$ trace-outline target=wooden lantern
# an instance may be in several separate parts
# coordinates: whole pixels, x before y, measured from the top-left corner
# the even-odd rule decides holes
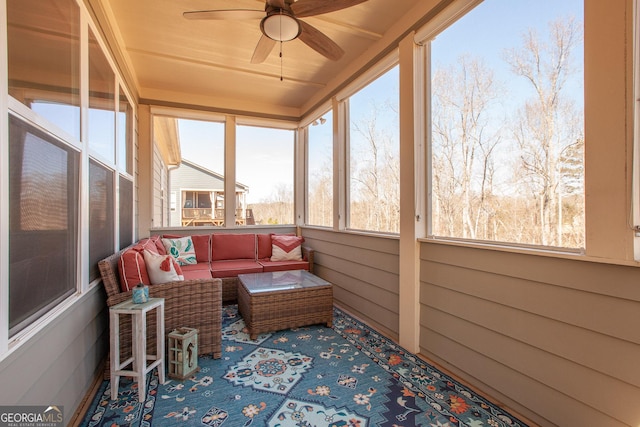
[[[172,331],[168,336],[168,351],[169,355],[168,372],[169,377],[183,380],[192,376],[195,372],[199,370],[198,364],[197,329],[183,327]]]

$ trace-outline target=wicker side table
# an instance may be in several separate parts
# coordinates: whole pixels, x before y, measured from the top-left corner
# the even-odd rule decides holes
[[[333,291],[332,284],[304,270],[243,274],[238,275],[238,309],[245,322],[251,339],[255,340],[260,333],[316,324],[325,323],[328,327],[332,327],[333,313]]]
[[[135,305],[132,300],[128,300],[109,308],[110,322],[110,365],[111,399],[117,399],[118,394],[119,380],[121,376],[129,376],[135,378],[138,383],[138,397],[140,402],[144,402],[146,394],[146,374],[158,367],[158,375],[160,383],[164,383],[165,379],[164,350],[164,298],[150,298],[148,302]],[[120,315],[132,315],[132,357],[120,362]],[[147,313],[153,309],[157,310],[156,335],[156,355],[147,354],[147,342],[146,319]],[[131,369],[124,369],[130,365]],[[147,364],[150,359],[153,363]]]

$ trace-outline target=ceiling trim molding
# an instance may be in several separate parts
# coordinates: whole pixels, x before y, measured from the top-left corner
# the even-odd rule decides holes
[[[145,104],[151,107],[164,107],[182,110],[190,110],[207,112],[227,115],[251,117],[263,118],[263,119],[284,121],[289,122],[300,122],[300,116],[293,116],[265,113],[245,110],[229,109],[200,105],[166,101],[154,99],[141,98],[138,102],[142,105]]]

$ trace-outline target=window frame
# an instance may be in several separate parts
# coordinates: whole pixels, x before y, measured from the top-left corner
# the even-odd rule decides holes
[[[334,199],[339,196],[340,200],[338,215],[340,216],[338,230],[372,235],[389,236],[398,236],[400,232],[396,233],[352,228],[350,222],[350,198],[351,163],[350,148],[350,98],[364,88],[395,67],[400,65],[399,47],[395,47],[391,52],[360,75],[336,94],[335,99],[337,106],[334,110],[334,118],[338,124],[338,142],[333,141],[339,152],[338,159],[333,160],[339,164],[340,175],[336,177],[334,170],[334,190],[337,184],[339,191],[338,195],[334,192]]]
[[[587,241],[586,219],[585,224],[584,247],[576,248],[489,240],[433,235],[433,212],[432,205],[433,193],[432,189],[433,181],[431,177],[433,172],[431,150],[432,142],[431,122],[432,112],[430,87],[431,75],[431,62],[432,58],[431,43],[440,34],[483,2],[483,0],[473,0],[468,2],[459,0],[455,1],[433,19],[416,31],[414,41],[417,47],[417,56],[422,58],[427,66],[419,70],[423,78],[416,89],[424,99],[425,113],[422,120],[416,122],[416,133],[423,133],[427,145],[425,162],[426,166],[425,176],[427,185],[425,193],[427,210],[425,227],[426,231],[425,241],[445,243],[473,247],[493,248],[498,250],[522,253],[546,253],[554,256],[569,257],[584,256],[588,253],[586,249]],[[640,239],[638,239],[638,253],[640,258]],[[587,172],[585,167],[583,174],[583,180],[586,178]],[[583,182],[585,194],[586,199],[586,186]],[[587,106],[586,99],[584,105],[585,111]],[[585,204],[585,218],[587,209]],[[588,90],[585,86],[585,95]],[[639,0],[634,0],[637,4]],[[586,126],[586,116],[584,122]],[[640,223],[640,213],[638,217]]]
[[[330,228],[335,228],[335,219],[336,217],[334,200],[336,199],[335,194],[336,183],[335,182],[336,175],[335,170],[336,158],[336,145],[334,129],[335,129],[334,121],[337,114],[335,113],[331,102],[326,102],[300,122],[299,138],[303,143],[304,150],[302,162],[303,168],[303,195],[304,217],[303,223],[308,226],[321,228],[325,229]],[[310,210],[309,199],[310,193],[309,188],[310,184],[309,171],[310,137],[310,128],[316,120],[329,115],[331,116],[331,122],[333,127],[331,131],[332,136],[331,141],[332,156],[331,171],[333,185],[332,186],[332,217],[331,224],[327,225],[313,224],[309,223]]]
[[[14,352],[81,299],[86,294],[93,291],[100,282],[100,278],[89,281],[89,240],[88,225],[89,181],[88,175],[90,158],[106,168],[111,174],[113,181],[113,252],[119,246],[119,178],[125,179],[131,183],[132,191],[132,234],[131,239],[135,238],[136,220],[136,198],[137,186],[135,178],[137,169],[136,142],[137,107],[122,75],[96,26],[90,18],[83,1],[70,0],[79,10],[80,39],[78,45],[80,62],[79,66],[80,130],[79,137],[69,134],[59,126],[37,113],[28,106],[8,94],[8,79],[1,80],[4,96],[0,96],[0,104],[6,113],[0,121],[0,129],[7,136],[10,115],[51,136],[79,155],[79,187],[73,196],[77,207],[77,222],[75,271],[72,279],[75,285],[71,293],[50,306],[46,312],[13,335],[9,336],[9,250],[9,164],[7,155],[0,155],[0,361]],[[108,162],[91,151],[88,142],[87,116],[89,107],[88,80],[88,38],[91,30],[113,73],[114,101],[114,158]],[[119,104],[125,100],[131,108],[124,133],[127,155],[131,162],[130,169],[119,156],[120,142],[118,137],[119,127],[117,116]],[[4,19],[0,24],[3,43],[8,44],[7,23]],[[0,151],[8,154],[9,146],[8,136],[0,139]],[[9,57],[0,58],[0,67],[7,77]],[[0,1],[0,9],[6,17],[7,3]],[[35,97],[38,90],[29,90]]]

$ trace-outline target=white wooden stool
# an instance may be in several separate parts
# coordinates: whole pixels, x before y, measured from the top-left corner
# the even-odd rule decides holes
[[[119,380],[121,376],[129,376],[137,379],[138,387],[139,401],[144,402],[146,394],[146,374],[158,367],[158,375],[160,383],[164,383],[165,379],[164,348],[164,298],[151,298],[145,303],[137,304],[130,300],[118,304],[109,308],[110,318],[110,365],[111,399],[117,399],[118,394]],[[132,357],[120,363],[120,314],[132,316]],[[156,308],[157,317],[156,328],[156,355],[146,354],[147,341],[146,320],[147,312]],[[132,365],[130,370],[124,370],[128,365]],[[147,360],[154,361],[147,365]]]

